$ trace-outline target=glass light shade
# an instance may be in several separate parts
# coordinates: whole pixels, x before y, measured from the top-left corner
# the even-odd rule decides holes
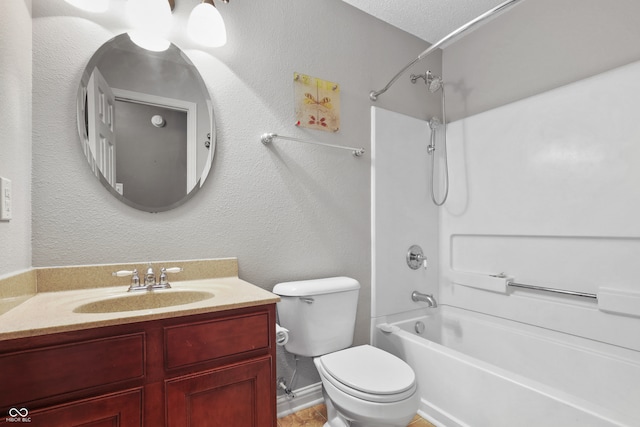
[[[171,24],[171,9],[168,1],[164,0],[128,0],[126,8],[128,18],[133,28],[128,34],[132,41],[137,45],[145,49],[152,51],[164,51],[170,46],[170,42],[166,39],[166,35]]]
[[[138,46],[149,51],[157,52],[161,52],[166,50],[170,47],[170,42],[163,38],[147,32],[141,31],[129,31],[127,34],[134,43]]]
[[[203,45],[210,47],[219,47],[225,45],[227,40],[225,24],[219,12],[213,5],[206,3],[201,3],[194,8],[190,15],[187,27],[189,36],[195,41]]]
[[[104,12],[108,9],[109,4],[108,0],[64,0],[68,3],[78,8],[89,12],[93,12],[97,13]]]

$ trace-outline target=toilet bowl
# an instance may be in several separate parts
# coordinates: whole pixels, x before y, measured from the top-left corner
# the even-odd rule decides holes
[[[419,402],[419,396],[413,370],[402,360],[377,348],[367,345],[362,345],[314,358],[314,363],[321,377],[328,418],[325,427],[365,427],[405,427],[415,415]]]
[[[289,339],[284,346],[288,352],[301,356],[312,357],[322,380],[323,395],[327,408],[328,420],[324,427],[406,427],[417,412],[419,401],[415,375],[410,366],[399,358],[378,348],[368,345],[352,347],[359,289],[360,285],[356,280],[345,277],[279,283],[272,290],[282,299],[277,305],[279,323],[289,330]]]

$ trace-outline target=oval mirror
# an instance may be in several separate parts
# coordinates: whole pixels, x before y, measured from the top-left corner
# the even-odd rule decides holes
[[[94,174],[113,195],[131,207],[150,212],[166,211],[185,203],[203,184],[210,170],[215,150],[215,129],[212,103],[205,85],[196,68],[181,50],[173,44],[163,52],[148,51],[134,44],[127,34],[120,34],[102,45],[91,58],[82,76],[78,94],[78,127],[84,153]]]

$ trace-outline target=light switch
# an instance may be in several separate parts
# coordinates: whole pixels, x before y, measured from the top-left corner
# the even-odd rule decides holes
[[[8,179],[0,177],[0,220],[5,221],[9,221],[12,217],[12,204],[11,181]]]

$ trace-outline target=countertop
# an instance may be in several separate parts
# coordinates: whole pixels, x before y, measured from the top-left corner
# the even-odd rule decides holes
[[[216,277],[218,278],[181,281],[171,282],[172,290],[164,290],[127,292],[127,286],[102,287],[46,292],[39,292],[34,295],[4,302],[16,305],[0,315],[0,340],[4,340],[107,326],[221,311],[231,309],[271,304],[279,301],[279,296],[235,277]],[[121,296],[135,297],[146,292],[179,292],[181,291],[196,291],[213,293],[213,297],[196,302],[159,308],[115,312],[111,313],[85,313],[73,312],[77,307],[88,303]]]

